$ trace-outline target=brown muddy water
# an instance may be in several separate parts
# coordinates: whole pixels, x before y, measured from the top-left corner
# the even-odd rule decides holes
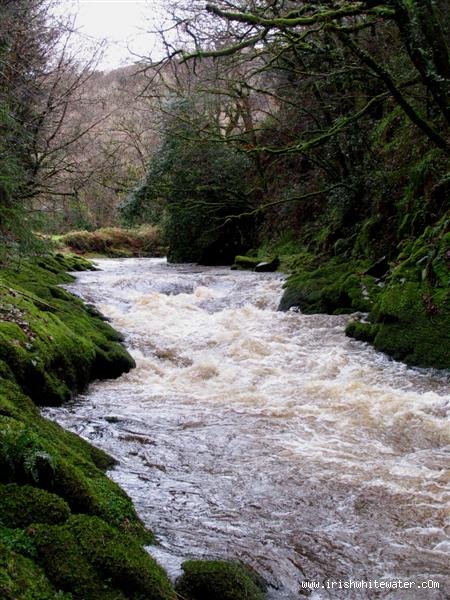
[[[64,408],[45,410],[45,414],[114,455],[121,462],[109,473],[131,496],[144,523],[156,532],[161,545],[148,550],[175,578],[183,560],[189,557],[217,557],[241,560],[253,566],[271,585],[270,598],[294,600],[308,594],[301,583],[310,580],[326,587],[313,591],[310,598],[409,598],[438,599],[450,597],[450,423],[450,381],[448,373],[410,369],[343,335],[348,316],[304,315],[297,312],[276,312],[284,283],[280,274],[261,274],[185,265],[169,265],[162,259],[98,260],[100,271],[79,273],[69,289],[97,306],[123,334],[138,368],[114,381],[98,382]],[[345,589],[344,582],[406,580],[416,587],[402,591]],[[430,587],[418,590],[417,585],[430,581]],[[334,590],[327,588],[326,581],[336,581]]]

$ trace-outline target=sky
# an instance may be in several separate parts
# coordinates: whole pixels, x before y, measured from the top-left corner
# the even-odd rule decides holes
[[[110,70],[139,60],[139,56],[150,56],[154,59],[161,58],[161,49],[158,38],[149,32],[160,20],[163,13],[163,6],[164,0],[61,0],[57,9],[57,14],[64,16],[71,14],[75,16],[75,27],[77,31],[78,41],[74,41],[75,45],[83,43],[107,41],[104,55],[98,68],[102,70]]]

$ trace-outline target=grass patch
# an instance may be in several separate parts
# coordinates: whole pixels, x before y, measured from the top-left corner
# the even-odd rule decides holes
[[[127,229],[115,227],[103,228],[93,231],[73,231],[58,237],[58,244],[78,253],[92,255],[104,255],[112,257],[124,257],[143,256],[160,257],[166,255],[166,249],[162,241],[160,231],[157,227],[147,225],[134,229]]]

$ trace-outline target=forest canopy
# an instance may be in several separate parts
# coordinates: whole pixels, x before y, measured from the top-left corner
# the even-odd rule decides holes
[[[158,226],[177,260],[232,261],[232,255],[258,246],[262,238],[288,233],[314,243],[321,250],[330,250],[338,240],[347,238],[356,222],[383,214],[389,230],[384,237],[389,244],[406,234],[414,235],[446,210],[445,200],[427,200],[404,218],[400,234],[396,199],[404,198],[408,167],[432,174],[433,186],[445,186],[449,149],[449,6],[445,0],[332,2],[252,1],[196,3],[174,0],[166,5],[166,27],[148,35],[159,35],[168,55],[157,62],[141,57],[134,65],[103,74],[97,68],[98,53],[81,62],[72,51],[70,23],[55,20],[48,0],[21,0],[2,3],[0,60],[2,81],[1,104],[1,234],[5,244],[23,249],[36,239],[29,231],[58,233],[73,229],[148,223]],[[319,236],[316,220],[326,221]]]

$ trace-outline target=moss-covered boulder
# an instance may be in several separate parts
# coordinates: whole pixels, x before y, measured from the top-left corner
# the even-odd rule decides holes
[[[287,280],[284,293],[279,306],[279,310],[284,311],[294,307],[300,308],[303,313],[308,314],[320,313],[335,314],[359,311],[368,312],[380,290],[374,277],[366,274],[370,265],[369,261],[349,262],[336,258],[324,260],[317,266],[310,265],[305,269],[300,269],[292,274]]]
[[[60,524],[66,521],[71,513],[68,504],[61,498],[56,495],[40,489],[27,485],[8,484],[6,485],[0,485],[0,523],[10,528],[24,528],[34,523]]]
[[[234,259],[234,263],[232,266],[233,269],[238,270],[254,270],[257,265],[261,262],[259,258],[246,256],[237,255]]]
[[[37,259],[24,259],[21,263],[2,270],[0,277],[0,361],[5,364],[21,387],[37,404],[58,405],[70,398],[73,392],[81,391],[93,378],[116,377],[134,367],[135,363],[121,343],[121,336],[100,318],[88,310],[78,298],[57,286],[62,283],[68,283],[74,279],[64,270],[79,270],[88,268],[89,264],[81,258],[69,257],[65,258],[61,255],[44,257]]]
[[[265,594],[259,578],[255,577],[253,573],[245,567],[237,563],[213,560],[192,560],[184,562],[182,566],[184,573],[176,583],[176,589],[180,596],[188,600],[264,600]]]
[[[134,539],[123,535],[100,518],[83,515],[77,515],[70,518],[67,524],[33,528],[29,533],[38,551],[38,561],[55,587],[71,593],[74,599],[85,600],[108,600],[125,598],[131,600],[175,600],[175,593],[165,573]]]
[[[405,246],[399,257],[398,263],[390,275],[369,317],[369,322],[359,322],[348,324],[347,334],[358,339],[371,342],[378,349],[397,359],[412,365],[445,369],[450,367],[450,247],[449,218],[444,218],[436,226],[427,228],[421,237]]]

